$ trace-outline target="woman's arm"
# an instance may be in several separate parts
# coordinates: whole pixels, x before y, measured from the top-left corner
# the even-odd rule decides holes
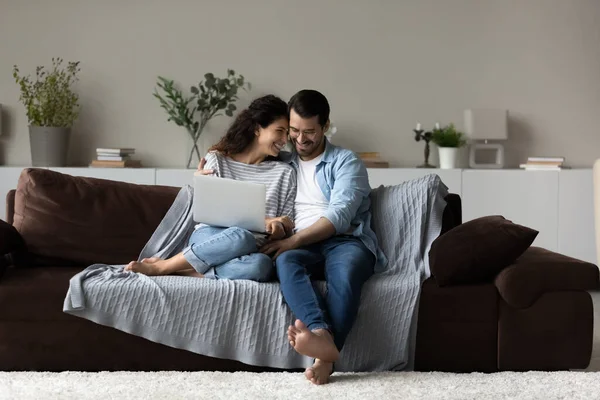
[[[295,202],[297,191],[297,178],[295,170],[291,169],[291,172],[289,178],[289,184],[281,211],[280,215],[281,221],[284,225],[286,233],[286,236],[290,236],[293,234],[293,230],[295,226],[294,220],[295,218]]]

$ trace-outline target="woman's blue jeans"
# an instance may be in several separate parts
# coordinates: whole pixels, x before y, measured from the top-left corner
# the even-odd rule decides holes
[[[201,226],[195,230],[191,236],[187,248],[182,252],[185,258],[197,272],[203,274],[206,278],[221,279],[243,279],[263,282],[271,280],[274,276],[274,268],[272,259],[268,256],[258,252],[256,240],[252,233],[244,229],[236,227],[226,228],[220,228],[209,226]]]

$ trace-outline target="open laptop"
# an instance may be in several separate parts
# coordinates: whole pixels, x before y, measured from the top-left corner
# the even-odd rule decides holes
[[[265,233],[266,185],[206,175],[194,175],[193,221],[220,227],[238,227],[259,233]]]

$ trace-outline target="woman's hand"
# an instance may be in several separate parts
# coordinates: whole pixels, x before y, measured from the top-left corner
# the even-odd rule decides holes
[[[204,158],[202,158],[199,163],[197,170],[194,174],[195,175],[210,175],[214,174],[214,170],[212,169],[204,169],[204,167],[206,163],[206,159]]]
[[[295,226],[294,222],[288,217],[286,216],[279,216],[281,217],[270,218],[266,218],[265,221],[266,225],[268,226],[270,222],[274,222],[272,221],[278,222],[282,224],[286,235],[291,235]]]
[[[271,219],[271,221],[267,222],[266,225],[266,230],[268,234],[269,232],[269,239],[272,240],[278,240],[283,238],[286,236],[286,232],[283,224],[275,219]]]

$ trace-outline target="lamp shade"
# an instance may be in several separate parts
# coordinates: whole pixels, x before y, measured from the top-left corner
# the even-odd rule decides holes
[[[464,111],[464,118],[465,132],[471,139],[482,140],[504,140],[508,139],[508,111],[500,109],[468,109]]]

